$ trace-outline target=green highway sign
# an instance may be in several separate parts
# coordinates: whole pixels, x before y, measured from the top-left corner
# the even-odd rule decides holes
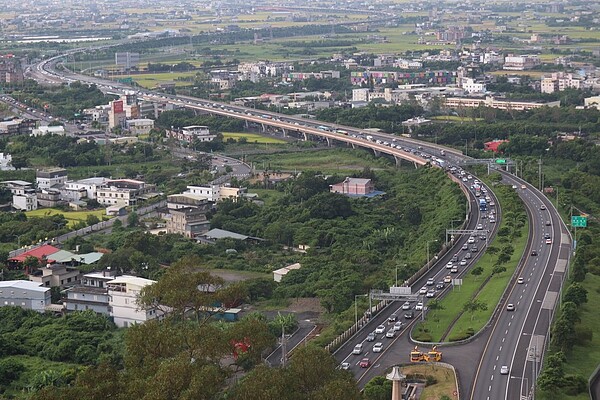
[[[571,219],[571,226],[574,227],[578,227],[582,228],[587,227],[587,217],[581,216],[572,216]]]
[[[495,162],[497,164],[506,164],[506,159],[496,159]]]

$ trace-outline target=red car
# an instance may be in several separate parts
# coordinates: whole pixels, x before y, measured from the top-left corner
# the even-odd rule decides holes
[[[368,368],[370,365],[371,364],[369,359],[368,358],[364,358],[360,361],[359,366],[362,368]]]

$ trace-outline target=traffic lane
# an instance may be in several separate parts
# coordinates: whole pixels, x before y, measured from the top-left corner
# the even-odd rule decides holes
[[[558,295],[562,283],[564,279],[564,271],[555,269],[556,263],[555,261],[559,259],[568,259],[570,249],[570,245],[558,242],[560,246],[553,245],[548,260],[549,265],[544,270],[544,274],[542,278],[542,285],[536,295],[531,311],[533,311],[535,318],[533,327],[526,327],[525,332],[535,335],[536,340],[528,341],[526,337],[522,337],[518,346],[521,355],[517,369],[520,374],[514,374],[521,379],[521,385],[514,384],[510,384],[506,391],[509,396],[523,390],[523,383],[527,380],[533,381],[538,375],[540,368],[539,364],[544,347],[544,341],[548,340],[551,317],[555,305],[558,300]],[[549,291],[557,293],[553,304],[548,304],[544,305],[544,301],[552,301],[545,298]],[[526,357],[522,356],[525,351]],[[515,387],[519,385],[519,390]]]
[[[523,299],[523,294],[516,294],[515,290],[519,285],[513,280],[512,286],[506,300],[498,305],[501,309],[480,359],[480,368],[476,375],[476,380],[473,387],[472,399],[504,398],[504,391],[507,381],[502,380],[499,372],[501,366],[506,365],[512,370],[512,363],[513,353],[510,353],[511,343],[517,343],[526,318],[521,311],[521,306]],[[536,223],[532,215],[532,206],[527,208],[530,220],[532,220],[531,231],[525,251],[529,252],[536,239]],[[534,264],[538,262],[538,258],[529,258],[525,255],[524,264],[516,270],[522,274],[527,271],[528,264]],[[516,311],[506,311],[506,304],[511,301],[515,304],[518,303]],[[525,302],[531,301],[534,296],[530,293],[525,293]]]
[[[506,355],[500,355],[496,358],[503,365],[509,366],[511,378],[518,378],[518,381],[508,379],[501,383],[488,386],[489,395],[493,398],[514,398],[511,396],[518,396],[519,391],[528,386],[524,378],[525,366],[519,362],[523,353],[528,351],[529,343],[527,339],[520,340],[534,331],[537,324],[539,313],[538,308],[541,308],[541,304],[537,304],[536,297],[540,296],[540,291],[545,293],[543,280],[545,271],[551,259],[549,252],[540,247],[538,257],[530,257],[523,270],[525,275],[528,270],[532,276],[530,281],[539,282],[535,291],[535,295],[532,295],[533,291],[518,294],[520,299],[508,299],[518,305],[516,311],[521,310],[521,302],[533,304],[527,310],[520,332],[513,331],[511,336],[509,330],[505,330],[506,337],[501,338],[517,344],[510,360],[506,360]],[[546,224],[540,221],[534,209],[542,205],[526,193],[520,192],[521,197],[529,197],[525,204],[529,204],[530,218],[532,222],[532,230],[534,234],[531,240],[531,245],[535,247],[540,242],[541,228]],[[545,264],[543,268],[537,265],[540,260]],[[479,394],[474,398],[479,398],[483,394]],[[513,314],[510,319],[515,319]],[[499,341],[495,340],[496,346]],[[485,375],[482,380],[485,382]],[[493,374],[490,379],[493,380]]]
[[[389,305],[370,318],[368,322],[354,335],[337,349],[333,354],[340,364],[349,354],[357,343],[363,343],[370,332],[374,331],[376,326],[386,323],[389,316],[393,312],[389,310],[397,310],[399,302],[391,302]]]

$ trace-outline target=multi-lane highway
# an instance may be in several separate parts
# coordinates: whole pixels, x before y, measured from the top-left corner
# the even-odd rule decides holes
[[[499,311],[490,333],[478,365],[475,381],[470,398],[474,400],[515,399],[526,399],[531,394],[541,368],[543,353],[548,343],[550,325],[565,275],[571,249],[570,235],[550,201],[530,185],[508,174],[503,174],[504,181],[517,189],[527,208],[530,224],[530,236],[525,254],[507,294],[499,306]],[[509,310],[509,305],[514,305],[514,310]]]
[[[492,318],[490,328],[483,332],[474,340],[459,347],[444,347],[444,360],[457,365],[461,386],[461,396],[469,396],[474,400],[520,399],[526,397],[538,375],[548,337],[548,329],[568,263],[571,245],[569,232],[551,203],[535,188],[503,171],[504,181],[516,187],[528,210],[531,233],[527,242],[527,250],[510,285]],[[419,166],[428,163],[442,167],[458,164],[468,159],[459,151],[412,139],[295,117],[188,97],[167,95],[144,90],[137,92],[138,96],[148,100],[168,102],[200,111],[244,120],[262,127],[281,130],[285,134],[294,134],[319,137],[330,142],[334,140],[356,146],[372,149],[377,154],[389,154],[398,161],[407,160]],[[401,304],[393,303],[369,322],[349,343],[341,347],[336,354],[340,363],[347,363],[361,384],[375,375],[383,374],[385,367],[408,361],[408,352],[412,346],[407,335],[411,322],[420,316],[418,310],[412,319],[405,319]],[[50,81],[67,81],[80,80],[97,85],[106,92],[118,94],[131,89],[125,85],[53,70],[58,57],[34,66],[34,76]],[[447,275],[445,264],[457,251],[453,250],[440,259],[439,263],[413,285],[413,291],[419,290],[431,276],[435,285]],[[374,342],[366,342],[367,334],[383,324],[386,334],[395,322],[386,322],[393,312],[404,324],[390,339],[378,334]],[[478,224],[482,224],[482,230],[491,230],[489,219],[483,220],[472,197],[472,215],[467,229],[476,229]],[[381,353],[372,353],[372,345],[379,342],[383,344]],[[371,365],[361,369],[358,360],[368,357]],[[350,354],[358,342],[364,344],[360,354]],[[457,244],[461,249],[468,237],[457,237]],[[444,290],[449,290],[447,286],[433,294],[440,297]],[[507,304],[514,304],[514,310],[507,311]],[[466,269],[462,267],[456,275],[463,273]],[[477,254],[481,254],[481,242]]]

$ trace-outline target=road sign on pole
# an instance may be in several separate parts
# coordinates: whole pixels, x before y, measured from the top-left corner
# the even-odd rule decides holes
[[[581,216],[572,216],[571,219],[571,226],[574,227],[578,227],[583,228],[587,227],[587,217]]]
[[[507,160],[506,162],[506,159],[496,159],[495,162],[497,164],[506,164]]]

